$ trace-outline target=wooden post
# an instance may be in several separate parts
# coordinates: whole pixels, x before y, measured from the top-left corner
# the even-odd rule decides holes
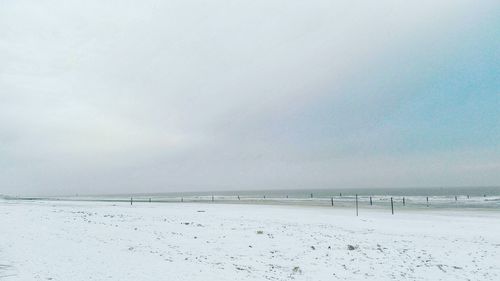
[[[333,197],[331,197],[331,205],[334,206]]]
[[[183,197],[181,197],[181,202],[183,202]]]
[[[469,197],[471,196],[467,195],[467,199],[471,198]]]
[[[131,197],[130,201],[130,205],[133,205],[133,198]]]
[[[457,196],[455,196],[455,201],[457,201]]]
[[[310,198],[313,198],[313,193],[311,193],[310,196]]]
[[[393,197],[391,197],[391,210],[393,216],[394,214],[394,208],[393,201]]]
[[[287,194],[286,197],[287,198],[289,198]]]
[[[214,195],[212,195],[212,202],[214,202]]]
[[[405,206],[405,197],[403,197],[403,206]]]
[[[340,197],[342,197],[342,193],[340,193]]]
[[[240,200],[240,196],[238,194],[238,200]]]
[[[372,196],[370,196],[370,205],[372,206],[373,205],[372,202]]]
[[[151,203],[151,198],[149,198],[149,203]]]
[[[427,195],[426,199],[427,203],[427,207],[429,207],[429,198]]]
[[[356,199],[356,215],[357,217],[359,213],[358,212],[358,196],[356,193],[355,199],[356,197],[355,201]]]
[[[266,196],[264,194],[263,198],[266,199]]]

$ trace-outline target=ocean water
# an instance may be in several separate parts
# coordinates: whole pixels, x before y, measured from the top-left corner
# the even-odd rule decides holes
[[[357,194],[360,196],[458,196],[462,195],[467,196],[500,196],[500,186],[498,187],[442,187],[420,188],[339,188],[331,189],[307,189],[285,190],[276,189],[276,190],[237,191],[194,192],[178,193],[173,193],[155,194],[160,196],[169,195],[174,195],[176,196],[183,195],[187,196],[192,195],[198,195],[241,196],[263,197],[264,196],[277,198],[281,197],[304,198],[310,198],[312,193],[314,198],[329,198],[333,196],[352,196]]]
[[[295,205],[313,206],[356,207],[356,201],[359,208],[402,208],[458,208],[477,209],[500,210],[500,187],[457,187],[453,188],[441,187],[436,188],[369,188],[323,189],[279,190],[231,191],[156,193],[72,196],[68,197],[36,197],[11,198],[9,199],[50,200],[107,201],[105,202],[140,203],[198,202],[213,203],[252,204]]]

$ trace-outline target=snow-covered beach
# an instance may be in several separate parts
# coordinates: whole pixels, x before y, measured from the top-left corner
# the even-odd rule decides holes
[[[7,280],[264,280],[500,280],[500,213],[496,210],[403,210],[393,215],[382,209],[364,210],[357,218],[352,209],[300,206],[248,205],[197,203],[141,203],[133,205],[113,202],[17,201],[0,201],[0,280]]]

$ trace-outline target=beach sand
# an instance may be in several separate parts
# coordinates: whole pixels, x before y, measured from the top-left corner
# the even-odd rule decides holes
[[[402,210],[393,215],[385,210],[363,209],[358,218],[353,209],[303,206],[241,205],[200,203],[139,203],[132,206],[126,203],[15,201],[0,200],[0,280],[121,280],[324,280],[500,280],[500,212],[495,210],[486,211],[462,210]]]

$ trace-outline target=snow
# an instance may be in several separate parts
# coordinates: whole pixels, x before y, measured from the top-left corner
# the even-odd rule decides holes
[[[329,207],[193,203],[137,203],[132,206],[126,203],[108,202],[16,201],[0,200],[0,280],[121,280],[398,280],[500,280],[500,212],[496,210],[436,210],[416,209],[400,210],[394,215],[379,209],[363,209],[358,218],[353,209]]]

